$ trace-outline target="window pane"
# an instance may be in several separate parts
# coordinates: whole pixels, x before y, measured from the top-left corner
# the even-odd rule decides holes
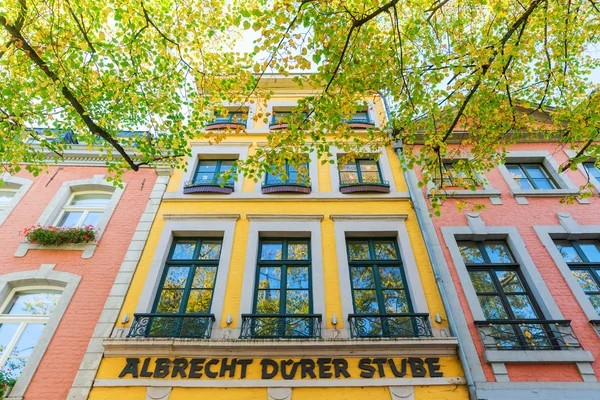
[[[374,241],[375,259],[380,260],[396,260],[397,258],[395,247],[393,241]]]
[[[5,206],[11,201],[14,196],[16,192],[7,190],[0,190],[0,207]]]
[[[529,181],[527,179],[525,175],[518,165],[513,165],[507,164],[506,167],[509,172],[517,184],[522,189],[533,189],[533,187]]]
[[[19,326],[19,323],[2,323],[0,326],[0,354],[3,354],[10,341],[11,341],[16,331]]]
[[[273,183],[275,184],[284,182],[283,176],[284,175],[280,173],[278,174],[274,172],[268,172],[266,176],[266,182],[269,183]]]
[[[220,240],[204,240],[201,245],[200,252],[197,259],[204,260],[219,260],[222,243]]]
[[[371,259],[369,249],[368,241],[354,241],[348,242],[348,246],[349,256],[350,260],[367,260]]]
[[[533,307],[530,300],[528,295],[508,295],[507,298],[512,310],[514,314],[516,319],[536,319],[538,316]]]
[[[600,291],[600,288],[594,279],[591,273],[587,270],[572,270],[573,275],[576,279],[584,291]]]
[[[378,165],[376,161],[374,160],[360,160],[359,163],[360,168],[362,172],[378,172]]]
[[[360,111],[362,112],[357,112],[352,114],[352,119],[355,120],[367,120],[368,113],[366,112],[368,111]]]
[[[216,172],[217,160],[203,160],[198,163],[197,173],[211,173]]]
[[[168,271],[163,284],[163,289],[185,288],[187,279],[189,274],[190,267],[171,266]]]
[[[538,179],[533,179],[534,184],[536,185],[537,189],[554,189],[556,188],[554,184],[550,179],[546,178],[542,179],[542,178]]]
[[[266,241],[262,243],[261,250],[261,260],[282,260],[282,247],[283,245],[281,241],[277,242],[266,242]]]
[[[4,312],[4,314],[17,315],[50,315],[58,303],[61,293],[59,292],[39,292],[35,293],[17,293],[13,298],[8,308],[8,312]]]
[[[309,271],[308,267],[288,267],[287,272],[287,289],[308,289],[309,285]]]
[[[112,194],[79,194],[74,196],[70,204],[70,205],[74,206],[83,207],[105,207],[110,201],[112,197]]]
[[[7,359],[5,364],[1,369],[14,379],[18,378],[25,367],[27,362],[27,358],[15,358],[11,357]]]
[[[380,176],[378,172],[362,172],[362,182],[365,183],[381,183],[381,181]]]
[[[514,292],[520,293],[525,292],[525,290],[518,276],[518,274],[514,271],[495,271],[497,277],[500,282],[502,288],[505,293],[509,293]]]
[[[495,296],[479,295],[478,297],[484,314],[487,319],[508,319],[508,315],[505,310],[499,296]]]
[[[408,304],[404,290],[383,290],[382,292],[383,296],[385,309],[385,313],[404,313],[409,312]]]
[[[103,214],[102,212],[88,212],[88,213],[82,224],[83,226],[87,226],[89,225],[93,226],[97,226]]]
[[[208,313],[210,309],[211,300],[212,296],[212,290],[192,289],[190,293],[187,304],[186,312],[191,313]]]
[[[156,313],[177,313],[180,309],[184,291],[183,288],[179,290],[164,290],[161,292],[159,301],[156,308]]]
[[[219,170],[221,173],[231,170],[234,162],[234,160],[222,160],[221,163]]]
[[[600,262],[600,250],[598,247],[598,241],[580,241],[578,243],[581,249],[590,262]]]
[[[178,241],[175,246],[172,257],[170,257],[174,260],[189,260],[193,259],[194,252],[196,247],[196,241]]]
[[[211,289],[213,288],[217,272],[217,267],[196,267],[196,268],[192,285],[193,288],[198,288]]]
[[[291,314],[309,314],[309,290],[287,290],[286,307],[286,313]]]
[[[403,283],[401,271],[401,267],[395,267],[379,267],[379,271],[381,286],[383,288],[403,288]]]
[[[492,279],[488,271],[468,271],[475,290],[478,293],[496,293],[496,290],[493,284]]]
[[[299,242],[295,242],[289,241],[287,251],[287,260],[309,260],[308,247],[308,243],[304,241]]]
[[[569,263],[572,262],[583,262],[582,258],[579,255],[574,247],[570,242],[566,241],[556,241],[555,243],[559,251],[565,262]]]
[[[540,165],[524,165],[523,168],[525,169],[532,179],[536,179],[543,178],[543,179],[547,178],[546,174],[545,174]]]
[[[19,357],[29,357],[31,354],[43,330],[44,330],[45,324],[35,323],[31,323],[26,325],[25,329],[21,335],[12,351],[11,350],[10,356]]]
[[[485,247],[487,254],[490,259],[491,263],[512,263],[513,261],[509,251],[508,246],[504,243],[485,242]]]
[[[376,290],[353,290],[355,309],[355,313],[362,313],[379,314],[379,309],[377,299]]]
[[[281,267],[260,267],[258,289],[281,289]]]
[[[256,313],[263,314],[279,314],[280,298],[280,290],[259,290],[257,296]]]
[[[599,169],[596,167],[595,167],[594,163],[584,163],[584,165],[589,174],[597,180],[600,180],[600,169]]]
[[[355,163],[353,162],[350,163],[342,165],[340,165],[340,171],[345,172],[353,172],[357,171],[357,167]]]
[[[458,245],[465,264],[479,264],[484,263],[484,259],[478,246],[476,242],[459,242]]]
[[[72,227],[77,226],[77,225],[83,214],[83,212],[64,212],[63,216],[58,224],[59,227]]]
[[[590,301],[598,314],[600,314],[600,295],[598,294],[588,294],[588,297]]]
[[[215,173],[198,172],[194,180],[194,183],[203,183],[207,184],[214,183],[215,181]]]
[[[374,288],[375,286],[373,274],[371,267],[351,267],[350,270],[351,271],[353,288],[357,289],[370,288]]]
[[[356,172],[341,172],[340,175],[340,180],[342,184],[352,184],[357,183],[359,182],[358,175]]]

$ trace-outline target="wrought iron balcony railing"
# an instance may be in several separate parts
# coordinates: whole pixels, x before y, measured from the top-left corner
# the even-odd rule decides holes
[[[403,313],[401,314],[350,314],[348,317],[350,328],[351,336],[355,338],[399,337],[432,337],[432,332],[431,327],[428,319],[429,315],[425,313]]]
[[[340,186],[341,188],[345,187],[360,186],[381,186],[389,188],[390,186],[389,181],[383,180],[382,181],[372,182],[365,182],[367,181],[360,182],[340,181]]]
[[[374,127],[374,122],[372,121],[368,118],[350,118],[348,119],[344,119],[341,121],[342,123],[351,124],[360,124],[373,125]]]
[[[181,314],[154,313],[152,314],[135,314],[128,337],[143,337],[147,338],[156,337],[187,338],[210,338],[213,323],[215,320],[214,314],[199,314],[195,313]]]
[[[229,113],[227,117],[219,116],[212,120],[213,121],[208,122],[206,126],[209,127],[215,125],[227,124],[228,125],[235,125],[246,126],[247,121],[247,117],[246,117],[239,113]]]
[[[582,345],[571,328],[569,320],[488,320],[486,321],[475,321],[476,326],[479,328],[479,333],[485,348],[489,349],[504,350],[560,350],[581,349]]]
[[[321,338],[321,315],[311,314],[243,314],[240,339],[261,338],[283,338],[296,339],[317,338]]]

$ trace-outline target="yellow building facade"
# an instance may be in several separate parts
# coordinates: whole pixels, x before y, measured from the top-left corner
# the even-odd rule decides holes
[[[283,116],[301,97],[315,93],[295,86],[290,78],[272,77],[265,81],[275,93],[266,106],[255,102],[244,105],[249,120],[236,120],[235,113],[217,119],[210,130],[243,123],[246,131],[214,145],[202,140],[190,142],[192,156],[186,162],[186,169],[174,170],[154,220],[146,221],[148,231],[135,268],[131,267],[128,290],[113,290],[112,302],[120,307],[114,325],[103,326],[110,337],[101,340],[103,355],[88,391],[73,389],[71,399],[88,392],[90,399],[291,399],[295,400],[374,399],[468,399],[464,376],[457,354],[457,342],[451,333],[399,161],[393,149],[380,149],[380,153],[339,166],[343,151],[332,149],[334,164],[320,162],[313,153],[306,167],[310,183],[289,165],[285,175],[270,174],[256,181],[241,176],[237,181],[217,181],[234,159],[242,159],[258,149],[274,129],[285,128],[285,119],[253,120],[255,114]],[[382,102],[377,98],[347,122],[358,130],[382,124],[386,117]]]

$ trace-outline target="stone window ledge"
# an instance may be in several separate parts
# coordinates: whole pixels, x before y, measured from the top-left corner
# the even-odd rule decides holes
[[[502,204],[501,198],[501,191],[493,189],[484,189],[474,190],[462,189],[460,190],[449,190],[445,192],[440,192],[440,194],[444,195],[448,198],[489,198],[492,204]],[[431,197],[431,194],[428,194],[428,197]]]
[[[70,244],[58,246],[44,246],[36,244],[32,244],[27,242],[22,242],[19,246],[17,250],[14,255],[16,257],[24,257],[29,250],[62,250],[79,251],[83,251],[82,258],[85,259],[92,257],[98,245],[97,243],[88,243]]]
[[[526,197],[538,198],[561,197],[572,195],[578,195],[581,191],[577,188],[563,188],[561,189],[511,189],[511,193],[516,199],[519,204],[528,204]],[[580,204],[589,204],[589,199],[584,198],[582,199],[577,199]]]
[[[577,362],[589,363],[594,362],[594,357],[589,351],[580,349],[575,349],[571,350],[519,350],[484,350],[484,360],[489,363],[579,363]]]

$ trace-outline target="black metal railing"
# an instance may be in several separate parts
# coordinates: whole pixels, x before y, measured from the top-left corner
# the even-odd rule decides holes
[[[346,119],[342,119],[341,123],[351,124],[358,123],[363,124],[374,125],[374,122],[372,121],[368,118],[350,118]]]
[[[288,186],[293,186],[306,187],[310,188],[311,186],[310,182],[295,181],[283,180],[270,180],[269,182],[263,181],[261,185],[262,187],[283,186],[283,185]]]
[[[218,117],[207,123],[206,127],[207,126],[222,124],[233,124],[237,125],[246,126],[247,120],[248,119],[244,117],[239,114],[234,113],[230,113],[227,117],[221,117],[223,116]]]
[[[485,321],[475,321],[475,325],[479,328],[479,333],[485,348],[489,349],[508,350],[559,350],[580,349],[582,346],[572,329],[569,320],[487,320]]]
[[[196,313],[178,314],[154,313],[152,314],[135,314],[128,336],[129,337],[144,337],[148,338],[153,337],[192,338],[210,338],[213,323],[215,320],[214,314],[198,314]]]
[[[223,187],[230,188],[234,188],[234,186],[235,182],[231,181],[225,182],[223,182],[218,179],[212,179],[208,180],[199,180],[187,181],[184,183],[184,187],[188,187],[209,186]]]
[[[291,338],[289,339],[317,338],[321,338],[321,315],[311,314],[243,314],[240,339],[263,338]]]
[[[366,181],[358,182],[340,181],[340,187],[344,187],[363,186],[378,186],[385,187],[389,188],[390,186],[389,181],[384,180],[380,180],[382,181],[372,182]]]
[[[425,313],[404,313],[400,314],[349,314],[348,318],[351,336],[355,338],[399,337],[432,337],[432,332],[431,327],[428,319],[429,315]]]

